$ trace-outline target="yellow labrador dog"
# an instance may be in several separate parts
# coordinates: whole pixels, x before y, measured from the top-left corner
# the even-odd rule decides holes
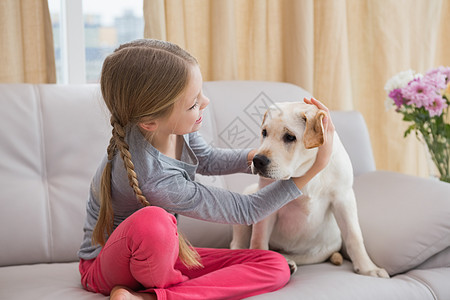
[[[319,263],[329,259],[336,264],[342,263],[342,256],[338,253],[344,240],[348,254],[352,261],[355,273],[379,277],[389,277],[388,273],[374,264],[367,254],[358,220],[355,196],[352,188],[353,176],[351,161],[337,134],[335,132],[332,155],[329,164],[304,187],[300,197],[290,202],[267,218],[252,226],[238,225],[233,226],[233,238],[230,248],[235,249],[251,248],[256,249],[271,249],[282,253],[287,259],[293,273],[297,265]],[[245,193],[254,192],[271,182],[261,177],[277,180],[284,180],[294,177],[302,176],[313,164],[319,147],[323,142],[323,130],[322,119],[326,113],[313,105],[299,102],[291,103],[277,103],[266,111],[262,125],[262,142],[253,160],[252,172],[260,175],[260,183],[249,187]]]

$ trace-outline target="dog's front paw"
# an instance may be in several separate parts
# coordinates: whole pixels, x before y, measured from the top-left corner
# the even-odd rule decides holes
[[[292,260],[291,259],[287,259],[287,262],[290,270],[290,274],[292,275],[296,272],[298,268],[296,263]]]
[[[391,278],[385,269],[376,267],[376,268],[365,270],[361,270],[357,268],[355,268],[355,272],[359,274],[369,276],[381,278]]]

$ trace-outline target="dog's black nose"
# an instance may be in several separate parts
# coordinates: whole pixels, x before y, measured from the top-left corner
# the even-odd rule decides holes
[[[270,162],[270,159],[263,155],[255,155],[253,159],[253,161],[254,167],[258,170],[262,171],[263,170],[267,167]]]

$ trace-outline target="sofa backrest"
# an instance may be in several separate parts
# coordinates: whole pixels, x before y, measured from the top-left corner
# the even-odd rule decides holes
[[[100,107],[102,102],[97,85],[42,85],[20,84],[0,84],[0,201],[1,205],[0,214],[0,266],[28,263],[74,261],[81,241],[87,195],[91,177],[105,151],[110,134],[106,112]]]
[[[111,134],[108,113],[102,101],[99,86],[95,84],[77,85],[62,85],[0,84],[0,221],[0,266],[22,264],[77,261],[76,253],[81,242],[86,202],[91,179],[106,149]],[[204,115],[204,123],[201,131],[208,142],[219,147],[257,147],[259,140],[259,128],[262,116],[267,106],[275,102],[290,101],[300,101],[310,94],[293,84],[269,82],[220,81],[204,83],[204,92],[212,101]],[[361,115],[355,112],[333,112],[333,119],[353,162],[355,174],[363,173],[375,169],[366,127]],[[230,236],[230,228],[219,224],[205,226],[202,222],[181,218],[180,223],[185,233],[194,245],[226,247]],[[256,176],[239,174],[220,177],[198,177],[203,182],[241,192],[246,185],[256,181]],[[206,236],[202,230],[210,230]],[[210,234],[214,229],[217,234]],[[205,244],[205,235],[208,240]]]

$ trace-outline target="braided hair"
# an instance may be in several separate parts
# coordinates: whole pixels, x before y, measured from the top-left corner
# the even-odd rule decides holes
[[[108,160],[102,174],[100,196],[101,203],[99,216],[92,237],[93,243],[104,245],[107,237],[112,233],[114,224],[114,212],[112,207],[111,186],[111,180],[112,160],[116,154],[120,154],[126,170],[129,182],[137,199],[144,207],[151,205],[140,188],[128,144],[125,140],[126,126],[135,125],[144,120],[150,120],[168,116],[172,111],[177,98],[183,91],[188,82],[189,68],[197,63],[196,59],[177,45],[167,42],[149,39],[140,39],[122,45],[106,58],[103,64],[100,83],[102,95],[106,105],[111,114],[112,137],[107,148],[107,156]],[[179,233],[179,257],[184,264],[190,267],[201,266],[198,254]]]

